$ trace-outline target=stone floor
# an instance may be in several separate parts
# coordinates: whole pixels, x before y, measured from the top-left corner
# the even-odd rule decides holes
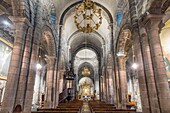
[[[84,102],[83,105],[82,109],[82,113],[91,113],[88,103],[89,102]]]

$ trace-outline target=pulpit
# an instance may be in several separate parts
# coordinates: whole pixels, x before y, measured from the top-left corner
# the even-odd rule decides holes
[[[67,91],[68,94],[67,99],[68,101],[72,100],[72,99],[74,96],[74,91],[75,93],[74,88],[74,82],[75,76],[74,71],[71,67],[70,70],[65,72],[64,77],[66,81],[68,92]]]

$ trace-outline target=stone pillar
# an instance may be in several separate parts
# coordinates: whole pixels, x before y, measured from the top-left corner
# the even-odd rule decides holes
[[[21,71],[22,61],[24,50],[26,36],[28,28],[29,22],[26,18],[19,18],[11,17],[12,22],[13,21],[15,28],[15,30],[14,45],[12,54],[9,68],[7,81],[5,94],[4,96],[4,100],[2,104],[2,113],[12,113],[14,109],[15,105],[15,101],[17,92],[18,85],[20,72]]]
[[[29,28],[28,31],[26,38],[24,52],[23,57],[21,70],[20,74],[18,87],[16,101],[15,106],[20,105],[23,107],[25,95],[26,89],[26,85],[28,74],[29,66],[30,62],[30,58],[32,43],[31,44],[32,40],[32,28]]]
[[[108,93],[109,98],[108,96],[108,102],[109,104],[113,104],[114,102],[114,96],[113,83],[112,73],[113,75],[112,71],[113,73],[112,68],[113,67],[107,67],[108,79],[108,91],[109,95]]]
[[[114,87],[113,82],[113,58],[111,53],[108,54],[107,63],[107,73],[106,71],[107,78],[108,92],[108,100],[107,100],[109,104],[113,104],[114,99],[114,95],[113,91],[114,93],[113,89],[113,85]]]
[[[141,93],[143,92],[142,96],[141,94],[142,100],[141,98],[142,102],[143,108],[146,112],[153,113],[160,113],[160,111],[158,107],[159,106],[158,101],[157,93],[155,84],[155,80],[153,70],[153,65],[152,65],[150,49],[147,36],[146,32],[144,28],[140,28],[141,42],[142,47],[141,50],[142,48],[143,62],[145,64],[143,64],[145,75],[145,77],[142,77],[141,75],[141,80],[139,80],[140,86],[141,86],[143,82],[144,87],[143,87],[140,89]],[[145,87],[144,80],[146,83],[146,87],[147,89],[143,88]],[[148,98],[148,102],[147,100],[143,100],[143,98],[146,99]]]
[[[106,73],[105,77],[106,85],[105,83],[106,93],[106,101],[109,105],[109,76],[107,72]],[[106,71],[107,71],[107,70],[106,69]]]
[[[109,76],[107,72],[107,68],[106,70],[104,78],[105,84],[104,86],[105,88],[106,100],[105,100],[108,104],[109,98],[109,83],[108,85],[109,80],[108,82]]]
[[[156,87],[155,89],[157,92],[158,105],[157,107],[160,111],[160,113],[169,113],[170,111],[170,92],[167,79],[165,65],[164,61],[163,56],[162,48],[159,35],[159,27],[161,20],[163,16],[164,15],[153,15],[151,14],[146,17],[145,24],[147,30],[149,43],[151,54],[151,59],[153,66],[153,70]]]
[[[100,76],[100,100],[103,101],[104,101],[103,98],[103,78],[104,77]]]
[[[143,62],[144,64],[143,60],[143,56],[146,56],[143,54],[142,56],[142,54],[145,50],[146,49],[141,47],[144,47],[140,45],[142,44],[141,43],[144,41],[141,42],[141,40],[145,39],[146,34],[143,34],[141,31],[141,35],[139,38],[139,32],[138,30],[140,29],[136,28],[133,31],[132,35],[134,43],[134,48],[135,48],[134,52],[135,56],[136,59],[135,59],[138,66],[137,70],[139,85],[140,90],[140,94],[142,106],[142,112],[146,113],[150,113],[150,107],[148,97],[148,89],[147,89],[148,87],[146,81],[147,83],[146,77],[146,73],[144,71],[144,67]],[[146,46],[147,45],[144,45],[145,48]],[[142,31],[142,28],[141,29]]]
[[[57,81],[56,81],[56,106],[58,106],[59,103],[59,94],[64,90],[64,70],[59,70],[57,75]],[[62,90],[61,90],[62,89]],[[60,92],[61,91],[61,92]]]
[[[118,63],[118,59],[116,56],[115,61],[115,75],[116,73],[115,78],[115,85],[116,89],[115,96],[116,97],[115,104],[117,108],[121,108],[120,99],[120,80],[119,76]]]
[[[58,76],[58,88],[60,89],[58,89],[60,93],[64,90],[64,73],[65,71],[64,70],[60,70]]]
[[[103,79],[102,81],[102,76],[100,76],[100,101],[103,101],[103,89],[102,85]]]
[[[113,104],[116,105],[117,103],[117,97],[116,93],[117,93],[116,80],[116,76],[114,70],[115,72],[114,67],[112,71],[113,85]]]
[[[103,101],[106,102],[107,100],[106,94],[107,96],[106,91],[106,83],[105,74],[104,70],[105,71],[103,66],[102,73],[102,81],[103,93]]]
[[[54,90],[53,93],[53,99],[54,97],[53,106],[51,107],[55,108],[58,104],[58,94],[57,96],[58,91],[57,87],[58,85],[58,81],[57,68],[57,62],[55,62],[54,72],[54,76],[53,89]]]
[[[45,101],[47,101],[45,105],[46,107],[51,108],[53,107],[53,100],[54,102],[53,96],[54,86],[53,88],[54,78],[54,71],[55,63],[56,59],[54,58],[48,58],[47,65],[47,71],[46,82],[47,92],[47,96],[46,94],[47,100]]]
[[[122,109],[126,109],[127,99],[127,84],[126,69],[126,56],[119,56],[118,58],[119,64],[119,68],[120,80],[120,84],[121,98],[121,107]]]
[[[23,110],[24,108],[23,113],[29,113],[31,112],[31,108],[33,96],[34,88],[35,79],[36,71],[36,65],[38,56],[39,42],[40,33],[41,33],[39,28],[36,27],[34,31],[34,33],[32,45],[32,49],[30,58],[30,62],[28,76],[27,83],[26,81],[27,87],[25,97],[24,105]]]

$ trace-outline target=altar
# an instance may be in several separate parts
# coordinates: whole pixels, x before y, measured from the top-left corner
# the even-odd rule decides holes
[[[82,88],[82,92],[81,96],[83,100],[87,100],[91,99],[91,86],[89,84],[85,84],[81,86]]]

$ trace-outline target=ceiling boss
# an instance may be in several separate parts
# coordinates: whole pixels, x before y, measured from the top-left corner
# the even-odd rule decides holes
[[[99,7],[98,9],[96,5],[93,1],[89,0],[85,0],[85,1],[81,3],[81,5],[76,8],[74,19],[75,24],[78,29],[79,30],[86,33],[90,33],[95,31],[98,30],[98,29],[102,23],[101,9]]]

